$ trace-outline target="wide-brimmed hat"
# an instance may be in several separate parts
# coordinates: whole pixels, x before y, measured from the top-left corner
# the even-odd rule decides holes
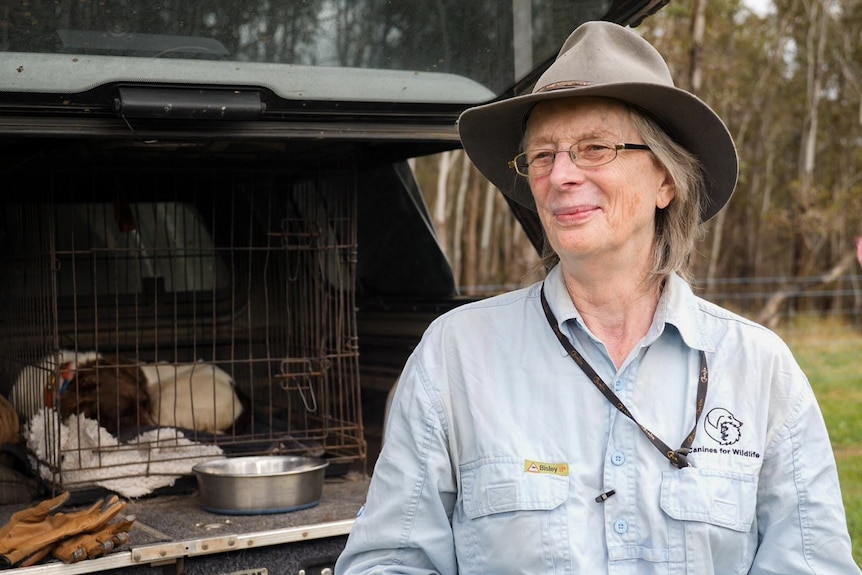
[[[465,151],[479,170],[508,197],[535,211],[536,206],[527,180],[508,167],[508,163],[519,153],[526,116],[531,108],[540,101],[577,96],[607,97],[623,101],[649,114],[663,127],[670,137],[698,158],[704,170],[707,197],[703,203],[702,222],[712,218],[729,200],[737,181],[738,161],[734,143],[724,123],[712,109],[693,94],[675,87],[666,63],[655,48],[631,29],[610,22],[592,21],[581,25],[567,39],[554,62],[538,80],[532,93],[471,108],[463,112],[459,120],[460,138]]]

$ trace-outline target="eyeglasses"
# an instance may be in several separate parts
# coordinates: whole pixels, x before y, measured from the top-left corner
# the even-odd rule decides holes
[[[617,144],[606,140],[583,140],[573,144],[569,149],[559,151],[548,149],[529,150],[516,156],[513,160],[508,162],[508,166],[515,169],[517,173],[524,177],[533,178],[545,176],[551,172],[557,154],[568,152],[570,158],[575,165],[580,168],[591,168],[608,164],[616,158],[619,150],[625,149],[632,150],[651,150],[648,146],[640,144],[622,143]]]

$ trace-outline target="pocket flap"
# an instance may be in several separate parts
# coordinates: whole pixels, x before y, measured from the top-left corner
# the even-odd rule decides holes
[[[478,462],[463,466],[461,471],[463,506],[466,515],[472,519],[496,513],[536,510],[550,510],[562,505],[567,499],[569,487],[569,476],[540,473],[531,473],[524,470],[524,460],[517,461],[509,459],[496,459],[492,461]]]
[[[688,467],[678,471],[663,473],[661,491],[661,507],[672,519],[705,522],[737,531],[746,532],[750,530],[755,514],[758,482],[756,476],[715,470],[707,470]]]

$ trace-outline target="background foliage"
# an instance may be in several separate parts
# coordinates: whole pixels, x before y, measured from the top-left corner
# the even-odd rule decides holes
[[[707,297],[734,308],[740,301],[739,291],[745,291],[743,312],[771,325],[786,308],[859,314],[862,301],[854,241],[862,230],[862,0],[776,0],[765,14],[754,13],[743,0],[672,0],[667,6],[635,29],[655,44],[667,60],[678,86],[694,91],[721,115],[736,141],[740,158],[739,182],[734,197],[722,213],[704,226],[704,238],[692,262],[698,287]],[[458,279],[466,292],[511,287],[532,279],[537,254],[512,218],[502,196],[477,173],[460,150],[415,160],[414,167]],[[809,298],[792,297],[829,287],[829,297]],[[740,284],[739,277],[754,280]]]

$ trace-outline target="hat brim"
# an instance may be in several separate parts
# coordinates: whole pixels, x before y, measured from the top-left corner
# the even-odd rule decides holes
[[[462,145],[471,160],[490,182],[512,199],[536,212],[536,206],[527,180],[508,167],[508,161],[520,153],[523,119],[530,108],[540,101],[571,97],[608,97],[625,102],[643,110],[655,117],[671,138],[697,157],[701,163],[704,171],[706,194],[702,206],[701,220],[705,222],[715,216],[732,196],[738,176],[738,161],[734,142],[722,120],[700,99],[688,92],[677,88],[650,83],[636,83],[627,82],[575,87],[528,94],[468,109],[461,114],[458,123]]]

